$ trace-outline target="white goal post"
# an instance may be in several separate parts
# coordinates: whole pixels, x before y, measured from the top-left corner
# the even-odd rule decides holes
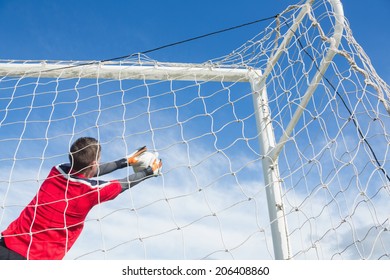
[[[390,123],[389,86],[378,76],[366,55],[354,39],[347,23],[340,0],[309,0],[289,7],[265,30],[228,55],[200,64],[158,62],[141,55],[118,61],[0,61],[0,163],[0,230],[4,229],[33,195],[46,176],[48,168],[66,158],[69,145],[79,136],[92,135],[101,142],[106,161],[125,155],[141,144],[159,152],[164,161],[163,175],[154,181],[132,189],[117,201],[101,205],[91,213],[86,223],[86,233],[69,253],[68,258],[145,258],[332,259],[390,259],[389,217],[390,179],[389,175],[390,153]],[[26,192],[21,192],[25,185],[31,185]],[[98,245],[87,242],[93,239]]]
[[[264,77],[259,70],[243,69],[215,68],[210,66],[190,64],[166,63],[162,65],[140,66],[115,65],[111,62],[107,64],[103,63],[82,63],[83,66],[62,63],[60,64],[43,62],[39,63],[14,64],[0,64],[0,76],[17,76],[47,78],[80,78],[105,79],[164,80],[177,80],[205,82],[250,82],[253,93],[253,99],[255,106],[256,118],[258,126],[260,147],[264,156],[263,161],[263,170],[265,178],[265,183],[268,187],[267,195],[273,239],[274,251],[276,259],[289,259],[289,254],[287,229],[284,218],[283,204],[281,196],[280,184],[278,182],[279,174],[277,168],[271,167],[277,165],[277,159],[273,159],[269,154],[271,154],[276,145],[274,136],[267,102],[268,98],[264,84]],[[280,51],[275,54],[279,55]]]

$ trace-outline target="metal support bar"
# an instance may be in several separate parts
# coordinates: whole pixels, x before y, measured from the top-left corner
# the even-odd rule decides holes
[[[321,61],[318,69],[315,75],[311,81],[298,107],[289,123],[283,133],[271,155],[273,160],[276,160],[285,144],[288,140],[294,128],[298,122],[302,114],[318,86],[319,82],[322,78],[334,57],[341,40],[342,35],[344,28],[344,14],[342,6],[340,0],[329,0],[334,10],[335,18],[335,24],[333,37],[330,38],[330,46],[328,51],[325,57]]]

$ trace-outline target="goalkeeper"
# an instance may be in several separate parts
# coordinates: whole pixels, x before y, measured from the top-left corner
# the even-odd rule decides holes
[[[140,155],[146,151],[146,147],[142,148],[125,158],[112,162],[100,164],[101,147],[96,139],[89,137],[78,138],[72,145],[69,154],[70,163],[53,167],[47,178],[42,184],[36,195],[16,220],[12,222],[2,234],[0,241],[0,259],[62,259],[78,238],[83,228],[85,219],[90,210],[99,203],[114,199],[122,192],[136,185],[147,178],[159,176],[162,165],[162,160],[154,158],[148,167],[123,179],[107,181],[92,179],[94,177],[103,175],[125,167],[139,165],[138,159]]]

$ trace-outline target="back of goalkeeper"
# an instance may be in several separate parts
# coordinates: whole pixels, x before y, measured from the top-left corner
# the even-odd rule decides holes
[[[83,228],[86,216],[95,205],[116,198],[119,194],[146,179],[158,175],[162,166],[161,160],[157,159],[147,168],[122,179],[106,181],[92,179],[93,177],[105,175],[119,169],[127,167],[137,163],[137,157],[146,150],[145,146],[130,156],[116,161],[100,164],[101,147],[96,139],[89,137],[78,138],[72,145],[69,154],[70,163],[58,165],[52,168],[49,174],[32,200],[2,234],[0,241],[0,259],[44,259],[49,260],[62,259],[73,245],[81,233]]]

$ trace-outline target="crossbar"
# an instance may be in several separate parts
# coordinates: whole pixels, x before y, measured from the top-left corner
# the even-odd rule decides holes
[[[141,66],[139,65],[114,65],[101,62],[54,63],[41,62],[29,63],[23,63],[14,62],[10,63],[0,63],[0,76],[11,77],[28,77],[51,78],[88,78],[115,79],[168,80],[203,81],[249,82],[248,69],[224,68],[215,67],[205,64],[184,64],[174,63],[170,64]]]

